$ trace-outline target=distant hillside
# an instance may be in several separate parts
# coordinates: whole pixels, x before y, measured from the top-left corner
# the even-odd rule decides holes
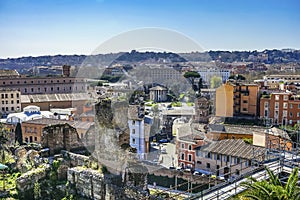
[[[102,54],[89,56],[85,55],[60,55],[50,56],[28,57],[0,59],[0,69],[17,69],[20,73],[25,72],[30,68],[34,66],[61,66],[65,64],[75,66],[80,66],[82,63],[103,66],[118,63],[118,62],[125,63],[139,62],[162,63],[182,62],[191,61],[217,61],[230,63],[233,62],[254,62],[269,64],[296,62],[300,63],[300,50],[294,50],[286,49],[284,50],[265,50],[261,52],[255,51],[211,51],[203,53],[196,52],[175,54],[176,53],[156,52],[141,52],[133,51],[124,53],[108,54]]]
[[[190,61],[201,61],[205,62],[210,61],[217,61],[230,63],[235,62],[259,62],[267,64],[274,64],[294,62],[300,62],[300,50],[291,50],[285,49],[287,50],[265,50],[261,52],[257,51],[211,51],[202,53],[198,52],[188,53],[181,53],[180,55],[186,59]]]
[[[187,60],[182,57],[178,54],[173,53],[169,53],[163,52],[164,53],[158,52],[144,52],[132,51],[129,53],[125,53],[116,59],[117,63],[118,61],[131,62],[144,62],[142,61],[163,62],[169,63],[176,62],[186,62]]]

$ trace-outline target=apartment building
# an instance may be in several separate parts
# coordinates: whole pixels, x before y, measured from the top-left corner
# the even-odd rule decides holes
[[[204,136],[200,134],[193,133],[185,136],[179,137],[178,141],[177,142],[178,166],[181,166],[179,167],[193,169],[195,168],[196,152],[196,147],[203,146],[205,142],[204,141]]]
[[[291,125],[300,124],[300,96],[298,95],[293,95],[292,93],[288,92],[273,92],[269,94],[263,95],[262,96],[260,100],[260,118],[265,119],[267,124],[268,123],[274,125]]]
[[[217,77],[221,77],[222,81],[223,82],[225,82],[229,79],[230,75],[230,71],[226,69],[210,69],[204,68],[206,69],[202,69],[198,70],[198,72],[200,75],[204,83],[207,83],[205,84],[210,85],[210,79],[215,76]]]
[[[300,75],[286,75],[275,74],[271,75],[267,75],[263,77],[263,79],[268,81],[273,80],[281,80],[288,83],[299,83],[300,81]]]
[[[224,140],[217,141],[202,147],[198,147],[196,150],[196,161],[195,170],[205,174],[214,174],[217,176],[222,176],[226,179],[232,178],[248,171],[252,170],[251,166],[255,163],[252,162],[260,162],[264,160],[265,150],[263,147],[259,147],[247,144],[241,139],[226,139]]]
[[[0,107],[0,111],[2,115],[8,115],[6,114],[17,112],[21,110],[21,95],[20,91],[15,89],[11,89],[7,88],[8,89],[0,89]]]
[[[6,88],[15,89],[20,91],[22,95],[35,94],[47,94],[70,93],[78,93],[87,91],[87,84],[85,78],[74,77],[70,77],[70,68],[67,66],[63,66],[63,76],[47,77],[34,77],[22,76],[12,72],[9,73],[5,71],[0,71],[1,75],[0,76],[0,88]]]
[[[149,144],[150,132],[151,126],[153,122],[153,119],[149,116],[145,116],[145,111],[143,106],[137,105],[130,105],[128,109],[128,124],[130,132],[130,145],[131,147],[136,149],[137,151],[138,157],[141,159],[146,159],[148,153],[150,148]]]
[[[259,96],[258,91],[259,93],[259,85],[255,84],[239,82],[232,82],[228,81],[224,84],[216,89],[216,116],[225,117],[230,117],[243,115],[256,116],[258,115]]]

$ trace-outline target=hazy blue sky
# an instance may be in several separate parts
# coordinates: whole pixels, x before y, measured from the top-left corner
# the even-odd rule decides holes
[[[63,54],[89,54],[99,45],[110,38],[120,33],[143,27],[160,27],[178,31],[193,39],[206,50],[254,50],[290,48],[300,48],[300,1],[296,0],[177,0],[90,0],[83,1],[67,0],[38,0],[34,1],[24,0],[0,0],[0,58],[12,57]]]

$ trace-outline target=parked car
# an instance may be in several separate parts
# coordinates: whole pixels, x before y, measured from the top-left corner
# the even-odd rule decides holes
[[[182,167],[177,167],[176,170],[181,171],[182,169]]]
[[[161,143],[169,143],[171,141],[167,139],[162,139],[158,141]]]
[[[187,168],[183,170],[185,171],[183,172],[186,172],[191,173],[191,169]]]
[[[195,175],[201,175],[201,173],[197,171],[196,171],[192,174]]]

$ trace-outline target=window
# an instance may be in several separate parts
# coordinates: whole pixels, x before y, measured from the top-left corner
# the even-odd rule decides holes
[[[240,158],[237,158],[237,164],[241,163],[240,162]]]
[[[190,150],[192,150],[192,145],[189,145],[188,148]]]
[[[217,160],[220,160],[221,159],[220,156],[221,158],[220,154],[217,154]]]
[[[230,162],[230,156],[228,154],[226,157],[226,162]]]
[[[4,94],[1,94],[2,100],[4,98]]]
[[[132,120],[132,125],[135,125],[135,120]]]
[[[237,164],[237,158],[235,156],[234,160],[234,164]]]
[[[51,87],[51,91],[53,91],[53,87]]]
[[[5,103],[8,104],[8,100],[6,100]]]
[[[25,142],[28,143],[28,137],[25,137]]]
[[[189,154],[188,157],[188,161],[192,161],[192,155]]]
[[[17,93],[17,98],[19,98],[19,93]]]
[[[8,98],[8,94],[5,94],[5,98]]]
[[[59,87],[57,87],[57,91],[59,91]]]
[[[207,158],[211,158],[211,154],[210,152],[207,154]]]
[[[46,86],[44,89],[45,93],[47,90]]]
[[[37,137],[34,137],[34,141],[37,141]]]
[[[279,95],[275,95],[275,100],[278,101],[279,99]]]
[[[287,117],[287,110],[283,110],[283,117]]]
[[[275,109],[279,109],[279,102],[275,102]]]
[[[185,148],[185,144],[183,142],[181,145],[182,150],[183,149]]]
[[[11,104],[14,104],[14,102],[15,101],[11,100]]]
[[[283,108],[286,108],[284,109],[288,108],[288,103],[284,102],[283,104]]]
[[[182,153],[181,156],[181,160],[184,160],[184,153]]]
[[[210,168],[210,163],[206,163],[206,168]]]
[[[237,168],[235,172],[236,175],[240,175],[240,172]]]
[[[243,108],[243,111],[247,111],[247,108]]]
[[[30,137],[30,143],[34,142],[33,141],[33,137],[31,135]]]
[[[17,104],[19,104],[19,100],[17,100]]]
[[[290,104],[290,108],[293,108],[293,104]]]
[[[14,94],[11,94],[11,98],[14,98]]]
[[[289,120],[289,124],[292,124],[293,122],[293,120]]]
[[[25,87],[24,92],[27,93],[27,88],[26,89]]]
[[[267,117],[268,117],[268,111],[266,109],[265,111],[264,114],[265,112],[264,116]]]
[[[135,129],[132,129],[132,134],[135,134]]]
[[[287,101],[288,100],[288,96],[286,95],[284,95],[284,101]]]
[[[298,111],[297,113],[297,117],[300,117],[300,113]]]
[[[300,109],[300,104],[298,104],[298,109]]]
[[[243,100],[243,103],[248,103],[248,101],[247,100]]]
[[[14,107],[11,107],[11,111],[14,111]]]
[[[133,144],[135,144],[135,138],[133,138],[132,141]]]
[[[291,111],[290,113],[290,117],[293,117],[293,113]]]

